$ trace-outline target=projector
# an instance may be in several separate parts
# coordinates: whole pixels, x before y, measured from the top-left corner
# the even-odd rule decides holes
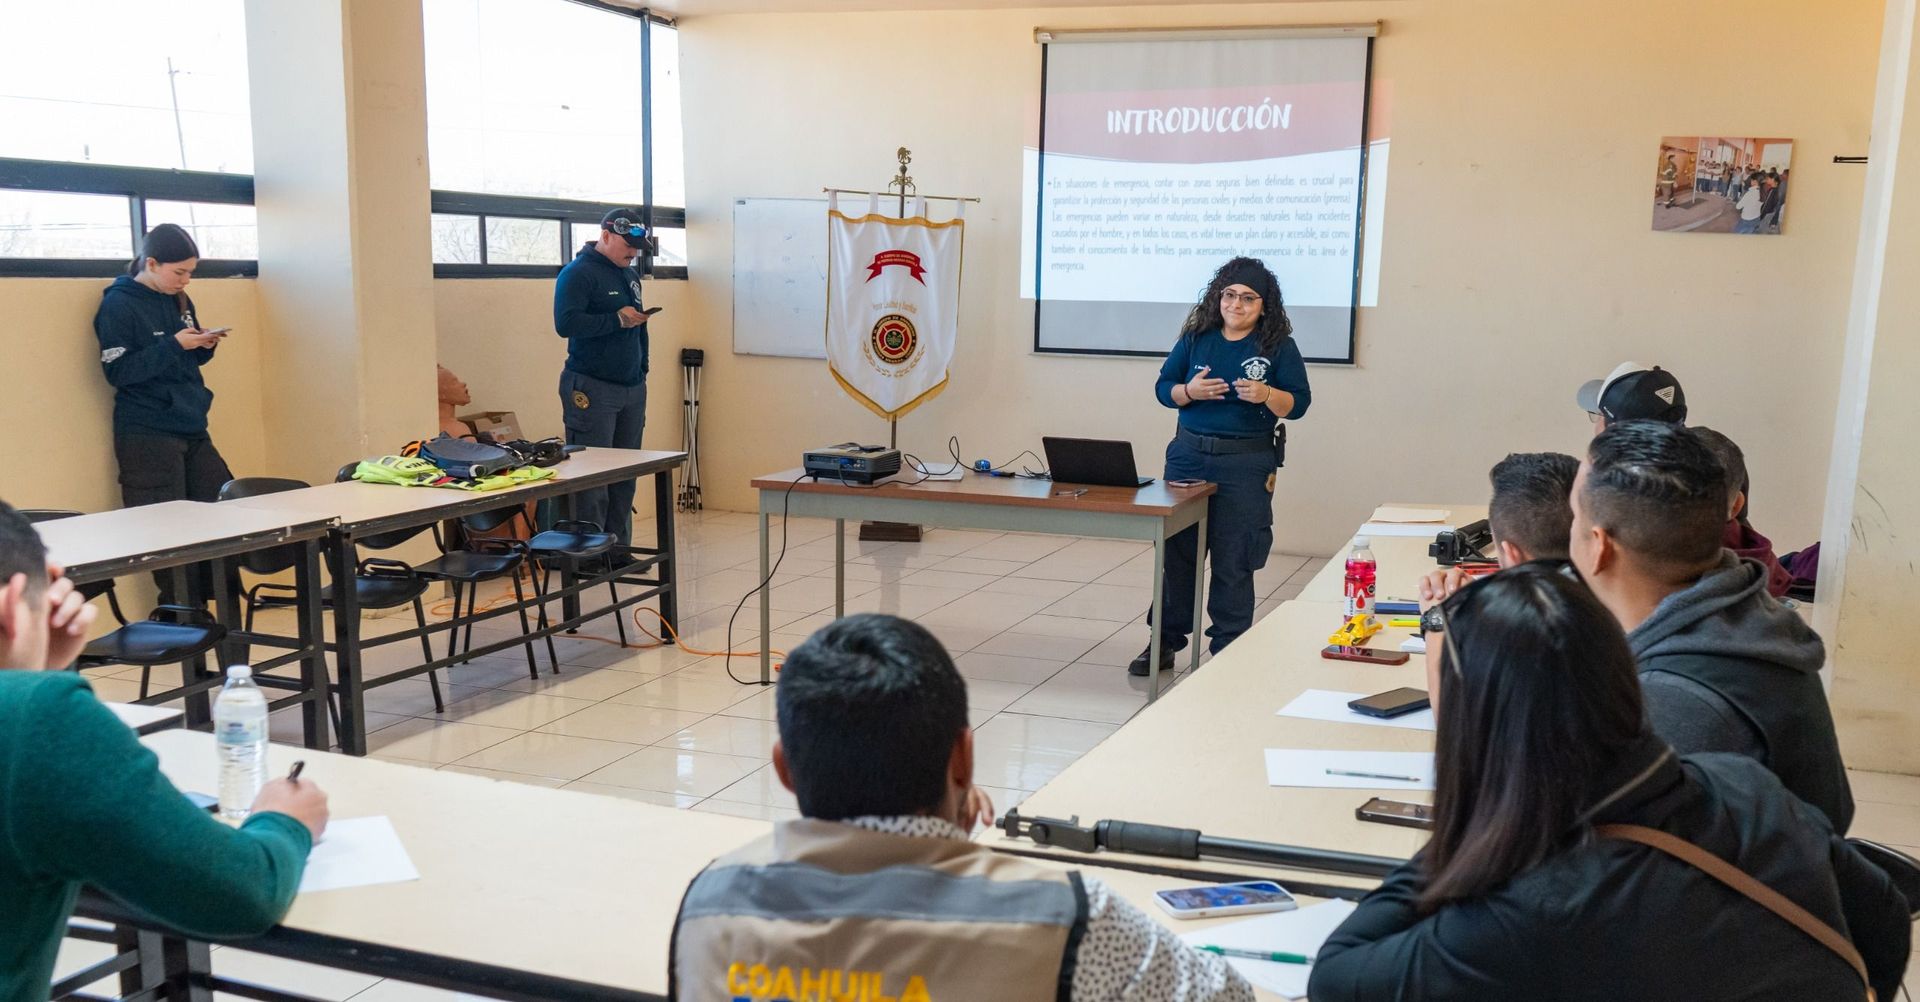
[[[901,453],[897,449],[849,442],[807,451],[803,456],[803,472],[818,480],[838,481],[850,483],[871,484],[896,474],[900,471],[902,463]]]

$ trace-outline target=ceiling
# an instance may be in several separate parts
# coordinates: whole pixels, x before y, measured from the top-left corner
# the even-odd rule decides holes
[[[656,0],[643,4],[628,0],[612,0],[623,5],[646,6],[661,14],[679,17],[695,17],[705,15],[753,13],[795,13],[1006,9],[1029,8],[1037,9],[1091,7],[1170,7],[1217,5],[1221,3],[1255,3],[1263,0]],[[1314,2],[1310,0],[1292,0],[1296,2]]]

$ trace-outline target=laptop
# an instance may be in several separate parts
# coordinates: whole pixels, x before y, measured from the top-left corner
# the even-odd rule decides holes
[[[1131,442],[1124,441],[1050,437],[1043,437],[1043,449],[1053,482],[1102,486],[1137,488],[1152,484],[1154,479],[1139,476],[1135,466]]]

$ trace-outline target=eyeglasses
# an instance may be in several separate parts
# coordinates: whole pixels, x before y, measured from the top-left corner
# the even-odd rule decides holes
[[[1222,304],[1236,303],[1243,306],[1251,306],[1260,303],[1263,298],[1257,294],[1249,293],[1242,294],[1224,290],[1220,295]]]

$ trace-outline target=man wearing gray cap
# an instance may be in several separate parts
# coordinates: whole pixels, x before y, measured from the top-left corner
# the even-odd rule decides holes
[[[568,360],[558,383],[568,444],[633,449],[639,449],[645,422],[646,382],[649,359],[648,312],[642,305],[640,276],[634,265],[649,243],[638,209],[614,209],[604,217],[598,241],[585,245],[558,276],[554,298],[555,330],[568,341]],[[614,534],[622,547],[630,545],[633,480],[579,492],[576,515]]]

